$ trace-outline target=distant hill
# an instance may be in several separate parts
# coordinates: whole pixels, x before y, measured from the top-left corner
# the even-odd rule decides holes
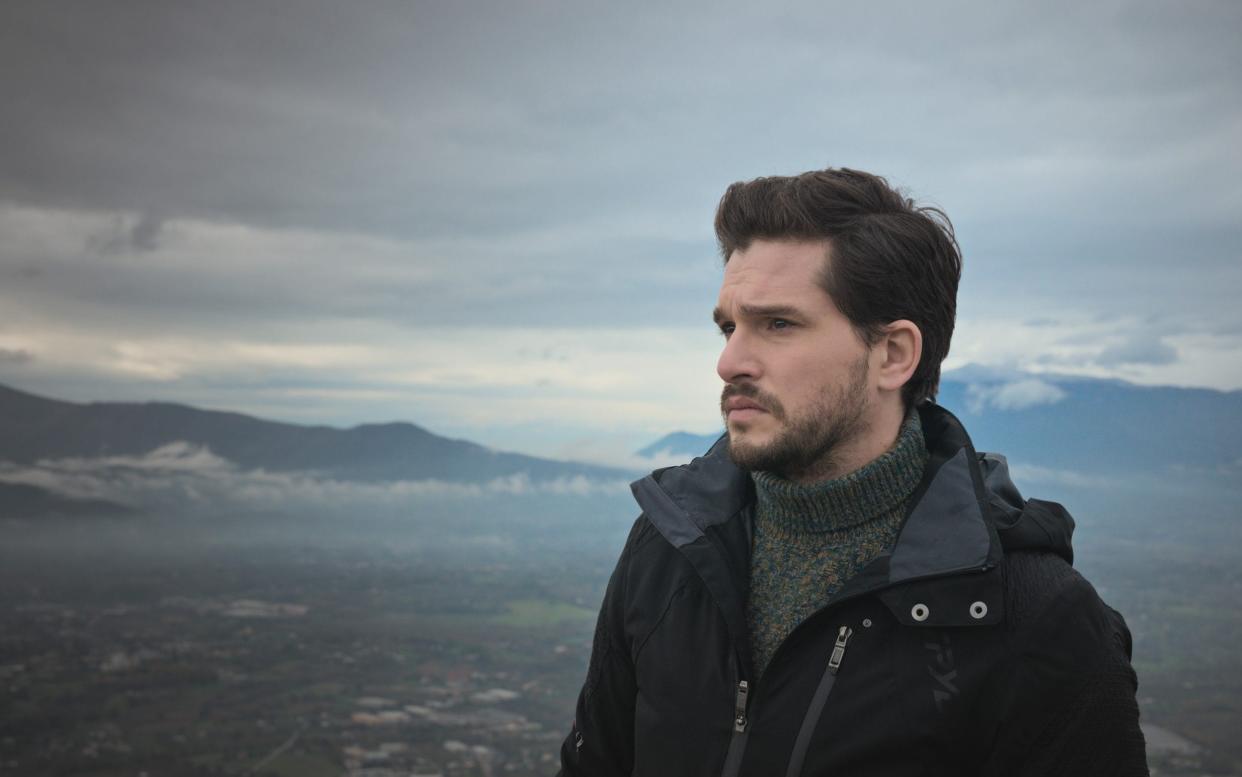
[[[714,434],[708,435],[699,435],[686,432],[674,432],[664,436],[636,452],[638,456],[650,458],[665,454],[692,457],[700,455],[704,452],[723,434],[723,430]]]
[[[1113,380],[996,372],[973,367],[945,374],[938,401],[961,418],[978,449],[1005,453],[1012,462],[1096,474],[1132,472],[1163,472],[1185,468],[1206,471],[1242,471],[1242,391],[1224,392],[1207,389],[1141,386]],[[703,454],[715,441],[720,433],[699,435],[679,431],[661,438],[637,453],[648,457],[665,451],[690,457]]]
[[[961,417],[979,449],[1003,452],[1015,461],[1094,473],[1163,472],[1185,468],[1209,471],[1238,470],[1242,463],[1242,392],[1192,388],[1139,386],[1121,381],[1071,377],[1015,376],[1004,378],[962,380],[956,378],[944,380],[939,401]]]
[[[343,480],[379,481],[432,479],[461,482],[481,482],[522,473],[534,482],[580,476],[596,478],[629,479],[632,473],[610,468],[494,451],[475,443],[441,437],[411,423],[368,424],[346,429],[278,423],[235,413],[203,410],[178,404],[102,402],[79,404],[37,396],[0,385],[0,460],[26,466],[42,459],[91,458],[110,456],[138,456],[177,441],[204,447],[244,469],[262,469],[273,472],[315,471]]]

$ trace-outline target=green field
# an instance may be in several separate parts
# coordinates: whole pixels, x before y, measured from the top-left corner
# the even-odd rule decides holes
[[[512,601],[507,604],[508,612],[495,618],[496,621],[505,625],[523,628],[538,628],[594,619],[596,615],[594,611],[568,603],[537,599],[521,599]]]

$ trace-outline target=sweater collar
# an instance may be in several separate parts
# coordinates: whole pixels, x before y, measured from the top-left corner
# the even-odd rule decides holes
[[[753,472],[758,518],[781,534],[818,533],[848,529],[898,509],[907,501],[922,477],[927,457],[921,423],[917,412],[911,412],[901,427],[893,447],[861,468],[840,478],[807,485],[796,483],[769,472]]]

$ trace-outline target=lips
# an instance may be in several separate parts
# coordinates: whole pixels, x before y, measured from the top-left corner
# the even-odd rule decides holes
[[[726,399],[724,406],[726,413],[731,413],[735,411],[750,410],[766,412],[766,408],[754,401],[746,397],[738,396],[734,396]]]
[[[774,399],[766,397],[753,385],[744,383],[726,385],[722,391],[721,402],[721,411],[726,422],[744,422],[768,414],[780,416],[776,410],[779,406]]]

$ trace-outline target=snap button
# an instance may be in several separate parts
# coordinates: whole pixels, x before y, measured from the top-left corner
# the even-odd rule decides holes
[[[970,605],[970,615],[976,620],[984,618],[987,614],[988,608],[985,602],[981,601],[976,601]]]
[[[911,610],[911,617],[916,621],[921,622],[926,620],[930,614],[929,608],[925,604],[919,603],[913,606]]]
[[[865,618],[862,622],[863,628],[869,628],[872,626],[872,622],[870,618]]]

